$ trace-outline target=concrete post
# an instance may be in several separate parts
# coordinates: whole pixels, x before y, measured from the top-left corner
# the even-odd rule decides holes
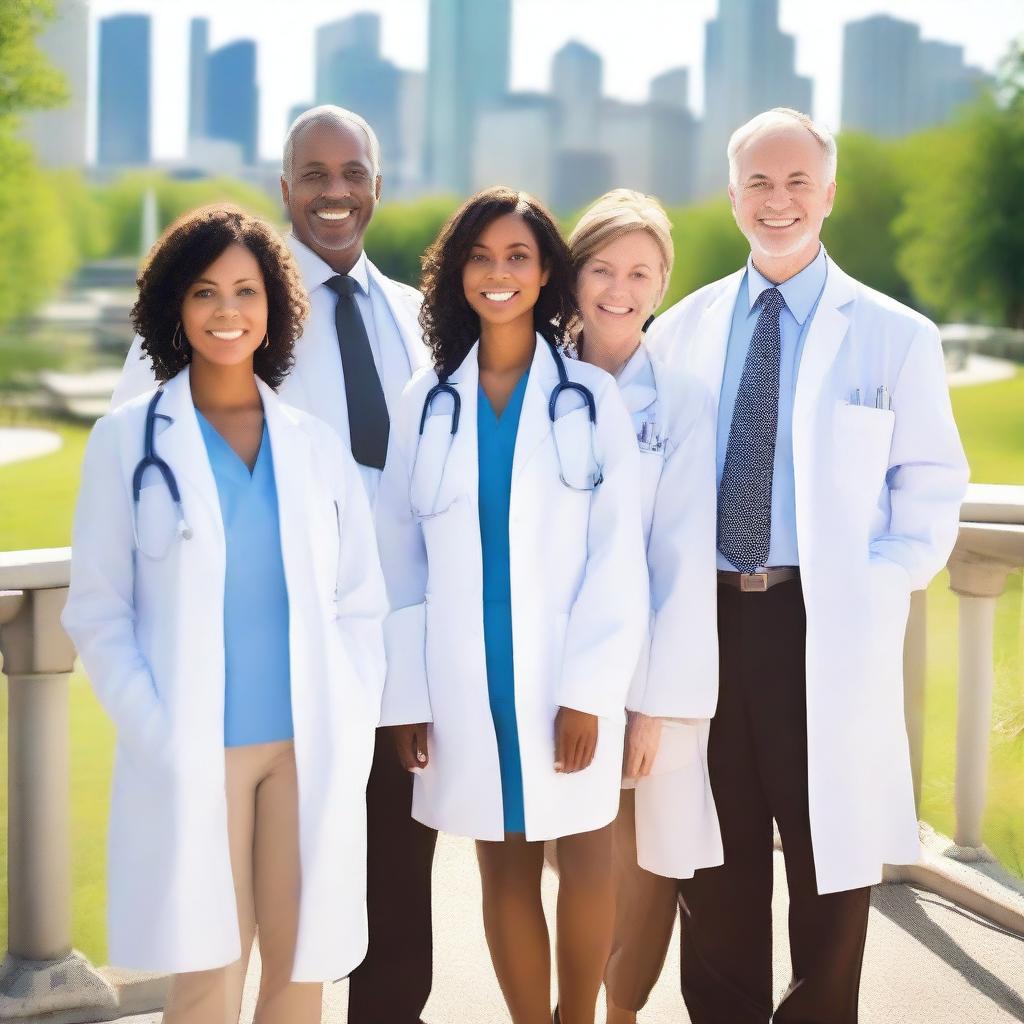
[[[921,788],[924,748],[927,654],[927,591],[917,591],[912,593],[904,649],[904,700],[905,722],[908,736],[915,801],[915,807],[920,811]]]
[[[9,951],[0,969],[0,1020],[26,1021],[46,1015],[50,1020],[70,1009],[84,1013],[79,1019],[104,1019],[104,1012],[117,1009],[117,992],[71,944],[71,876],[69,786],[69,708],[68,679],[74,663],[74,650],[58,620],[66,599],[66,586],[0,594],[0,651],[9,688],[8,747],[8,849]]]
[[[1010,568],[999,563],[954,557],[950,562],[951,587],[959,598],[959,668],[955,789],[956,823],[955,841],[958,850],[952,853],[957,859],[972,860],[992,859],[982,841],[982,825],[986,799],[989,751],[994,683],[994,630],[996,601],[1003,591]]]

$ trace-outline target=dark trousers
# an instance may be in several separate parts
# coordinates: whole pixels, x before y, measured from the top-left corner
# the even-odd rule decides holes
[[[367,792],[368,865],[367,888],[369,943],[366,959],[350,976],[348,1024],[417,1024],[431,990],[432,968],[431,871],[437,833],[411,818],[412,775],[400,766],[388,730],[378,728]]]
[[[870,888],[817,895],[808,810],[805,666],[806,619],[799,580],[777,584],[765,593],[747,593],[719,584],[720,697],[709,738],[709,770],[724,842],[724,866],[698,871],[693,879],[680,882],[682,914],[681,988],[693,1024],[835,1024],[855,1024],[870,899]],[[773,817],[781,834],[790,901],[789,924],[794,980],[772,1019],[772,959]]]

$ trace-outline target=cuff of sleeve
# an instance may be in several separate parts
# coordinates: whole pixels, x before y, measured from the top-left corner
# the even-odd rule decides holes
[[[380,726],[415,724],[432,721],[425,662],[425,603],[394,610],[384,621],[384,635],[387,660],[387,672],[381,707]]]

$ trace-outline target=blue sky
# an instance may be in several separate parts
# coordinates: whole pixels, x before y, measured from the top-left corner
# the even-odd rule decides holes
[[[264,158],[278,157],[289,107],[311,97],[313,78],[313,34],[317,25],[364,9],[381,13],[384,54],[402,67],[425,68],[428,0],[90,0],[93,20],[113,13],[144,12],[154,16],[154,154],[157,159],[177,157],[184,152],[187,96],[187,24],[190,17],[201,15],[211,20],[211,44],[217,46],[242,36],[258,40],[261,99],[260,149]],[[552,54],[569,39],[577,39],[597,50],[605,57],[605,92],[614,97],[637,100],[645,97],[649,80],[669,67],[686,66],[691,69],[691,104],[698,113],[703,103],[701,73],[704,23],[716,14],[716,0],[513,0],[512,86],[516,89],[547,89]],[[1011,38],[1024,33],[1024,2],[1017,0],[780,0],[781,28],[797,36],[797,70],[815,80],[815,116],[838,128],[842,25],[847,21],[882,12],[920,23],[925,37],[964,45],[968,62],[992,70]]]

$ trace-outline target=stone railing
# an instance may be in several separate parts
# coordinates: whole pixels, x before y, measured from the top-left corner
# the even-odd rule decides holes
[[[69,780],[69,680],[75,653],[59,622],[69,580],[68,549],[0,554],[0,651],[8,681],[8,848],[9,950],[0,972],[0,1021],[113,1019],[126,1013],[159,1008],[164,988],[152,978],[129,977],[98,970],[72,948]],[[1010,572],[1024,565],[1024,487],[972,486],[962,509],[959,539],[949,563],[951,588],[959,597],[959,694],[957,732],[955,846],[942,851],[946,859],[981,862],[991,859],[981,840],[981,821],[985,804],[994,676],[993,646],[995,605]],[[916,790],[920,793],[926,690],[926,595],[920,592],[913,597],[906,646],[906,715]],[[1016,930],[1024,930],[1021,912],[964,884],[952,873],[925,866],[895,869],[890,876],[945,890],[968,907]]]

